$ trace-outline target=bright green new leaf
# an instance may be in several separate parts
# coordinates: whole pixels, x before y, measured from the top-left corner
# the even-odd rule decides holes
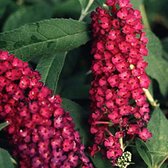
[[[50,20],[46,20],[31,24],[25,25],[17,29],[16,29],[2,33],[0,33],[0,48],[3,49],[10,51],[12,53],[14,53],[23,60],[28,61],[35,57],[47,55],[50,55],[50,53],[57,52],[61,52],[68,51],[74,48],[81,46],[81,45],[86,43],[89,39],[88,30],[88,26],[86,23],[77,21],[72,19],[48,19]]]
[[[57,87],[58,82],[60,74],[62,70],[64,63],[67,52],[58,53],[60,52],[53,54],[52,54],[48,56],[43,56],[40,60],[36,68],[40,73],[42,77],[42,81],[51,89],[52,89],[54,93],[56,93]]]
[[[10,154],[5,150],[1,148],[0,149],[0,168],[14,168],[14,165],[12,163]]]
[[[152,77],[152,78],[157,80],[159,83],[160,90],[163,96],[164,94],[164,97],[167,93],[168,89],[168,80],[167,76],[168,72],[168,66],[167,62],[163,59],[162,54],[162,48],[160,40],[150,31],[148,29],[146,32],[149,40],[148,46],[147,46],[149,51],[149,55],[146,57],[145,58],[148,63],[147,71],[148,75]]]

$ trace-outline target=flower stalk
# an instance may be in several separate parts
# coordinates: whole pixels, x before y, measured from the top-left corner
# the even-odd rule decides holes
[[[159,107],[159,105],[156,100],[155,101],[149,90],[144,88],[143,89],[143,90],[148,100],[153,107]]]
[[[90,8],[94,1],[95,0],[89,0],[88,4],[87,4],[86,8],[81,10],[81,14],[79,20],[80,21],[82,21],[87,15]]]

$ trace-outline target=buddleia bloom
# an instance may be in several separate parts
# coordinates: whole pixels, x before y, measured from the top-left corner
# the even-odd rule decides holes
[[[150,118],[149,111],[149,105],[143,90],[149,88],[150,81],[145,71],[147,64],[144,60],[144,56],[148,56],[148,51],[146,47],[148,41],[143,30],[140,11],[132,8],[132,4],[127,0],[107,0],[104,8],[99,7],[91,14],[92,22],[92,30],[93,40],[92,53],[94,57],[92,64],[93,79],[91,86],[90,93],[92,114],[90,119],[91,127],[91,133],[94,134],[94,144],[91,149],[91,153],[93,156],[96,152],[101,150],[114,165],[123,154],[124,150],[124,143],[129,140],[138,137],[146,142],[152,135],[148,130],[146,126]]]
[[[61,106],[62,98],[58,95],[52,95],[52,91],[43,84],[40,80],[40,76],[38,72],[31,69],[26,62],[20,60],[6,51],[0,51],[0,121],[6,121],[10,124],[6,129],[11,146],[12,146],[13,154],[17,159],[20,168],[74,168],[80,166],[83,168],[92,168],[92,165],[84,152],[84,147],[81,143],[79,133],[75,130],[73,121],[70,115]]]

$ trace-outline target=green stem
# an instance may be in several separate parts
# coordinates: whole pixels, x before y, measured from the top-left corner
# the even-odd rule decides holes
[[[89,1],[85,9],[81,11],[81,15],[79,19],[79,21],[81,21],[85,18],[88,13],[88,11],[93,3],[95,1],[93,0],[89,0]]]
[[[151,31],[151,29],[147,16],[146,11],[143,3],[142,5],[141,3],[140,8],[140,9],[142,17],[143,22],[146,29],[150,29]]]

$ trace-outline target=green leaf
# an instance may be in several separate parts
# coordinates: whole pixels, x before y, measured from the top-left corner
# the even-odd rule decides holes
[[[23,60],[28,61],[34,57],[46,55],[55,52],[61,52],[68,51],[74,48],[81,46],[81,45],[86,43],[89,39],[88,32],[87,27],[88,29],[88,25],[86,23],[77,21],[72,19],[48,19],[50,20],[46,20],[31,24],[26,25],[14,30],[5,32],[4,33],[0,33],[0,48],[3,49],[7,50],[14,54]]]
[[[167,131],[168,125],[168,121],[165,117],[163,113],[160,109],[161,108],[156,108],[158,109],[155,109],[152,116],[150,121],[148,125],[148,129],[152,132],[153,136],[152,137],[149,141],[147,141],[146,145],[149,150],[151,156],[152,162],[152,168],[158,166],[158,168],[162,165],[164,160],[165,161],[168,156],[168,136]]]
[[[164,49],[167,53],[168,51],[168,38],[164,38],[162,41],[163,50]]]
[[[6,122],[2,123],[0,125],[0,131],[7,126],[8,126],[8,123]]]
[[[12,0],[0,0],[0,19],[1,17],[5,11],[7,6],[11,1]]]
[[[106,0],[96,0],[95,3],[97,2],[99,5],[103,5],[104,4]]]
[[[150,168],[161,168],[161,167],[168,157],[168,136],[167,131],[168,125],[168,121],[165,117],[163,113],[160,109],[161,108],[158,108],[154,110],[150,121],[148,125],[148,129],[152,132],[152,138],[150,139],[145,143],[139,140],[136,142],[136,146],[139,153],[142,158],[148,166]]]
[[[162,40],[162,44],[164,52],[163,54],[163,58],[167,61],[168,61],[168,38],[166,38]]]
[[[161,108],[158,108],[154,110],[150,121],[148,125],[148,129],[152,132],[153,135],[151,139],[150,139],[145,143],[144,143],[141,141],[140,141],[136,143],[137,149],[139,153],[148,166],[150,168],[160,168],[166,159],[168,159],[168,136],[167,131],[168,125],[168,121],[165,117],[163,113],[160,109]]]
[[[136,148],[141,157],[148,166],[149,167],[151,167],[151,163],[152,165],[151,161],[151,157],[148,149],[145,143],[139,139],[137,139],[136,142]]]
[[[134,8],[137,9],[139,9],[141,4],[143,3],[143,0],[131,0],[131,4],[132,3]]]
[[[70,114],[72,117],[75,124],[75,128],[78,130],[79,130],[82,140],[82,142],[86,145],[88,143],[89,137],[89,127],[88,120],[87,116],[88,114],[81,106],[74,102],[68,99],[63,98],[63,104],[62,102],[63,107],[65,110],[70,112]]]
[[[43,19],[47,19],[51,17],[53,13],[53,8],[52,8],[46,3],[43,2],[39,4],[35,4],[34,6],[28,6],[22,7],[15,12],[11,14],[5,23],[3,29],[5,31],[14,29],[19,27],[25,24],[34,22],[39,21]]]
[[[81,3],[80,4],[83,11],[86,7],[89,1],[90,0],[77,0]]]
[[[168,168],[168,163],[165,162],[161,167],[162,168]]]
[[[52,89],[54,93],[56,93],[57,87],[58,82],[60,74],[62,70],[64,63],[67,52],[63,52],[61,53],[56,53],[49,56],[43,56],[40,60],[36,68],[40,73],[42,77],[42,80],[46,86],[47,85],[50,89]]]
[[[14,168],[14,165],[12,163],[10,154],[5,150],[1,148],[0,149],[0,168]]]
[[[146,32],[149,40],[148,46],[147,46],[149,51],[149,55],[145,58],[148,63],[147,71],[148,75],[155,79],[159,82],[160,90],[163,96],[166,96],[168,89],[168,80],[167,76],[168,72],[168,66],[167,62],[163,59],[162,54],[162,48],[160,40],[150,31],[148,29]]]
[[[97,154],[93,157],[91,159],[95,167],[96,168],[112,168],[112,163],[110,163],[110,161],[102,157],[103,156],[99,153]]]
[[[61,73],[61,77],[64,78],[66,78],[70,76],[73,72],[75,68],[80,57],[78,56],[82,55],[82,53],[80,48],[81,47],[77,48],[68,52],[66,57],[63,69]]]
[[[83,142],[86,145],[90,140],[89,141],[90,134],[88,130],[89,130],[88,117],[88,113],[80,106],[74,102],[70,100],[66,99],[63,99],[63,108],[67,111],[69,111],[75,123],[76,127],[77,130],[78,128],[81,136],[82,136]],[[98,154],[93,158],[91,158],[93,163],[94,163],[95,167],[96,168],[103,168],[107,167],[111,168],[112,166],[110,162],[106,159],[103,159],[101,155],[102,154]]]

